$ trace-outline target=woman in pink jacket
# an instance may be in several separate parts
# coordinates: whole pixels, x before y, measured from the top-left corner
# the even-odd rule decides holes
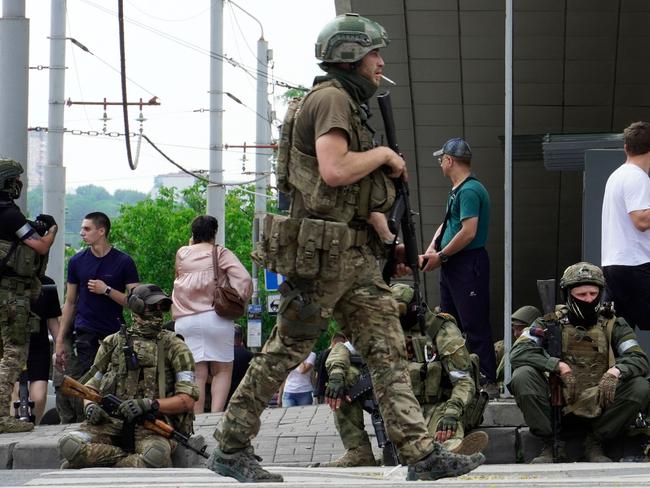
[[[222,412],[230,387],[234,354],[234,321],[221,317],[214,311],[213,302],[215,282],[212,253],[214,248],[218,254],[219,266],[226,271],[229,283],[240,295],[244,300],[249,300],[252,293],[252,280],[248,272],[234,254],[229,250],[221,246],[215,246],[215,239],[218,227],[218,221],[213,216],[205,215],[195,218],[191,225],[192,235],[189,246],[183,246],[177,251],[175,263],[176,276],[172,297],[173,301],[172,314],[175,321],[175,331],[184,337],[185,341],[192,352],[196,363],[196,382],[199,388],[200,396],[194,407],[195,414],[203,413],[205,404],[205,386],[209,373],[212,377],[211,390],[211,412]]]

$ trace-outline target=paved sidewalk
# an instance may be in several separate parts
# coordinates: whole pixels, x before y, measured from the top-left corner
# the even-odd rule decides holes
[[[333,415],[325,404],[299,407],[266,409],[263,413],[261,430],[253,443],[257,454],[261,456],[265,465],[279,465],[287,467],[305,467],[315,463],[326,463],[342,454],[344,449],[334,425]],[[484,415],[484,421],[480,429],[488,433],[490,441],[486,454],[488,464],[511,464],[528,461],[538,453],[541,447],[539,439],[529,433],[521,413],[512,400],[491,401]],[[0,434],[0,469],[57,469],[61,463],[57,450],[57,441],[63,433],[79,428],[77,423],[68,425],[38,426],[33,432],[17,434]],[[205,414],[197,417],[195,424],[195,445],[207,444],[207,452],[211,453],[216,443],[212,435],[221,418],[221,414]],[[205,466],[205,459],[179,446],[174,455],[174,466],[184,468]],[[376,444],[370,418],[366,414],[366,429],[370,435],[376,457],[380,459],[381,453]],[[617,450],[617,457],[639,453],[631,448],[627,451]]]

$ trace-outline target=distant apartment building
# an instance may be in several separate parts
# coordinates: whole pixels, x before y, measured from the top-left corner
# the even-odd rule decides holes
[[[43,184],[43,177],[44,167],[47,162],[47,133],[44,131],[34,131],[30,130],[28,134],[27,175],[28,185],[29,188],[34,188]]]
[[[179,171],[179,172],[163,174],[154,177],[154,185],[151,191],[151,198],[155,198],[158,196],[160,187],[168,187],[166,188],[174,187],[180,191],[189,188],[195,183],[196,179],[190,175]]]

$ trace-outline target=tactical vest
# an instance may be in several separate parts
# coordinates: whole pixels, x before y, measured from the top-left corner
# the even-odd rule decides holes
[[[560,321],[562,328],[562,360],[570,366],[576,381],[576,391],[581,392],[598,384],[602,376],[609,368],[609,356],[610,346],[607,331],[607,319],[600,314],[595,325],[587,329],[569,324],[566,315],[566,310],[562,309]]]
[[[407,351],[410,359],[407,365],[414,394],[421,405],[429,405],[438,403],[448,400],[451,396],[453,386],[443,367],[435,342],[431,342],[427,337],[417,336],[411,336],[407,344]],[[483,422],[483,413],[487,403],[487,396],[481,393],[479,386],[479,357],[471,352],[470,357],[472,364],[472,378],[476,387],[474,396],[469,404],[464,409],[462,420],[467,431],[478,426]]]
[[[46,266],[47,256],[41,256],[34,250],[30,247],[22,243],[15,243],[14,241],[0,240],[0,263],[6,259],[5,267],[9,270],[11,275],[23,278],[33,278],[43,274]]]
[[[302,107],[312,94],[326,88],[334,87],[344,94],[349,103],[352,114],[351,125],[352,136],[349,149],[356,152],[367,151],[375,146],[371,133],[362,120],[362,111],[337,80],[330,80],[314,86],[303,99],[291,102],[282,126],[278,152],[277,168],[278,188],[285,193],[290,193],[292,197],[290,213],[291,217],[313,217],[330,221],[349,223],[354,220],[367,221],[370,211],[387,212],[391,207],[395,198],[395,187],[380,167],[356,183],[339,187],[328,186],[321,177],[316,157],[302,152],[293,143],[296,121]]]
[[[150,398],[155,399],[173,396],[175,391],[175,376],[166,357],[172,341],[177,340],[174,333],[163,329],[155,339],[131,336],[133,350],[138,359],[138,369],[128,370],[123,351],[127,343],[123,334],[119,333],[113,335],[113,348],[94,365],[100,370],[106,370],[101,380],[99,392],[103,395],[113,394],[122,400],[137,398]],[[192,432],[193,413],[186,413],[169,417],[165,416],[166,421],[185,433]]]

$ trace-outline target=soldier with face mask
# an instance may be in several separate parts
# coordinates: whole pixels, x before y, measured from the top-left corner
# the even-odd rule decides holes
[[[406,336],[408,368],[414,392],[419,403],[430,434],[447,449],[453,452],[467,455],[480,452],[486,448],[488,441],[487,433],[478,431],[465,436],[466,432],[480,425],[484,408],[487,404],[487,394],[477,391],[478,369],[478,356],[470,354],[465,345],[465,340],[453,317],[443,313],[435,314],[427,309],[425,320],[426,326],[426,336],[420,333],[416,316],[405,313],[413,298],[413,289],[405,284],[398,283],[391,286],[391,290],[400,310],[400,321]],[[325,395],[326,401],[334,411],[335,422],[346,451],[342,457],[325,465],[329,467],[374,466],[375,461],[369,439],[364,426],[362,398],[349,402],[345,400],[349,388],[357,382],[360,374],[358,356],[350,341],[334,345],[326,363],[329,379]]]
[[[532,463],[553,463],[550,393],[547,374],[558,374],[561,378],[566,406],[563,410],[564,415],[570,414],[587,419],[588,429],[584,443],[584,455],[587,462],[609,462],[602,449],[603,443],[623,433],[633,422],[638,413],[646,408],[650,399],[650,385],[646,378],[649,372],[648,359],[638,343],[633,330],[622,318],[618,318],[600,303],[605,283],[601,269],[589,263],[581,262],[567,267],[560,281],[560,287],[565,303],[557,306],[555,311],[536,320],[531,327],[526,329],[513,346],[510,357],[514,369],[511,383],[507,386],[513,394],[532,433],[544,440],[544,449]],[[544,332],[550,327],[559,327],[561,332],[561,357],[551,357],[545,349]],[[565,452],[560,448],[560,458],[566,458]]]
[[[3,348],[2,357],[0,361],[0,432],[20,432],[32,430],[34,426],[31,422],[23,422],[11,416],[9,410],[13,388],[26,364],[29,340],[32,329],[30,318],[30,299],[39,297],[41,286],[40,278],[44,276],[48,254],[57,232],[56,221],[49,215],[39,215],[35,222],[28,221],[14,201],[20,196],[23,184],[20,179],[23,169],[18,162],[8,159],[0,159],[0,337]]]
[[[158,417],[186,435],[192,433],[193,406],[198,397],[198,389],[195,383],[195,365],[191,352],[184,342],[171,331],[163,330],[163,313],[171,308],[171,300],[157,285],[145,284],[134,288],[128,296],[127,305],[132,312],[133,324],[127,333],[126,328],[105,338],[102,342],[92,367],[82,380],[87,380],[85,384],[99,392],[102,396],[112,394],[123,400],[118,409],[118,417],[111,417],[98,404],[86,401],[85,410],[86,420],[77,431],[68,433],[59,440],[59,453],[65,460],[61,468],[75,468],[108,466],[125,467],[170,467],[172,450],[176,447],[174,442],[139,425],[138,421],[148,414]],[[129,437],[134,438],[134,449],[131,453],[124,443]],[[135,431],[125,433],[125,424]]]

